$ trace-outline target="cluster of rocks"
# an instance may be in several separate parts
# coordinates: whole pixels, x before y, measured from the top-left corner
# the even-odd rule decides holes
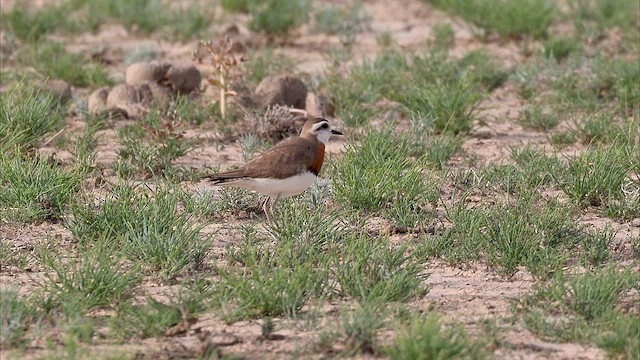
[[[148,62],[132,64],[126,69],[125,82],[112,88],[103,87],[96,90],[88,97],[88,109],[90,113],[96,115],[105,113],[112,117],[120,116],[126,118],[134,119],[142,116],[155,104],[162,107],[167,106],[175,95],[194,95],[198,93],[202,82],[202,76],[199,70],[192,64],[187,65],[167,63]],[[236,102],[248,109],[272,107],[278,105],[304,110],[313,115],[322,116],[333,116],[334,109],[324,98],[308,91],[306,86],[300,78],[290,75],[277,75],[264,78],[254,91],[240,81],[236,81],[230,86],[238,96],[229,97],[229,101]],[[217,97],[219,89],[211,87],[209,93],[213,98]]]
[[[154,104],[161,106],[166,106],[172,98],[178,94],[189,94],[199,89],[202,78],[198,69],[193,65],[149,62],[151,63],[136,63],[129,66],[126,71],[125,82],[112,88],[106,87],[99,88],[90,95],[88,101],[88,109],[90,113],[95,114],[108,113],[113,116],[119,115],[128,118],[138,118]]]

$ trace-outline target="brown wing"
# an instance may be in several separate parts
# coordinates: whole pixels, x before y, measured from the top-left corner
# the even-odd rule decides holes
[[[272,148],[246,164],[242,169],[243,176],[247,176],[257,178],[276,178],[280,179],[295,175],[303,171],[312,171],[317,175],[322,165],[324,158],[324,145],[305,138],[298,137],[285,140],[277,144]]]

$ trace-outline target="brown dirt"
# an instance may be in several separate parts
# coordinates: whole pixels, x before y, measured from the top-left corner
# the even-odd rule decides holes
[[[554,343],[543,341],[518,325],[511,325],[510,301],[530,290],[535,281],[524,272],[519,272],[511,279],[501,279],[477,263],[464,271],[440,262],[434,262],[425,269],[430,275],[426,280],[430,290],[423,300],[409,305],[424,309],[435,308],[449,322],[463,323],[470,331],[481,332],[480,322],[489,319],[506,328],[498,336],[503,345],[493,353],[498,358],[530,359],[600,359],[606,356],[601,350],[570,343]],[[317,340],[318,330],[305,329],[300,323],[276,318],[277,340],[261,339],[260,321],[243,321],[228,325],[210,314],[200,318],[186,333],[178,336],[149,339],[134,343],[101,345],[92,349],[92,353],[117,352],[145,354],[151,358],[181,355],[191,357],[201,355],[207,345],[215,345],[224,354],[232,354],[247,358],[288,358],[296,356],[297,351],[314,345]],[[483,42],[476,39],[469,28],[458,19],[452,19],[442,12],[419,0],[396,0],[390,12],[388,0],[363,1],[363,11],[372,18],[368,29],[358,35],[353,49],[356,59],[372,58],[381,49],[376,38],[385,31],[392,36],[394,47],[402,49],[425,49],[434,25],[444,22],[452,24],[455,34],[455,45],[450,53],[459,57],[468,51],[483,48],[499,59],[506,67],[522,61],[525,57],[518,43],[493,40]],[[529,144],[548,144],[545,134],[524,129],[514,123],[523,104],[509,83],[495,91],[481,105],[477,123],[463,147],[466,157],[475,156],[480,164],[504,161],[509,157],[509,146],[522,147]],[[131,35],[119,24],[107,24],[96,34],[83,34],[67,40],[70,51],[94,51],[99,48],[113,62],[109,69],[116,79],[124,80],[126,65],[122,55],[142,46],[158,50],[158,61],[181,62],[189,59],[197,43],[177,44],[152,37],[146,38]],[[339,44],[339,37],[313,33],[308,26],[303,26],[290,44],[276,50],[294,59],[298,72],[318,74],[328,65],[328,51]],[[199,138],[203,144],[176,163],[194,168],[242,165],[240,145],[233,143],[218,147],[219,134],[208,129],[206,123],[201,129],[189,130],[185,136]],[[12,252],[31,253],[37,244],[53,238],[57,244],[71,248],[71,235],[59,224],[46,223],[24,227],[0,223],[0,235],[13,244]],[[220,261],[226,245],[240,239],[239,225],[249,224],[260,225],[249,217],[231,221],[224,219],[203,229],[205,233],[216,233],[211,261]],[[29,257],[30,269],[27,273],[8,266],[0,271],[0,282],[3,287],[13,287],[26,294],[34,290],[36,282],[44,276],[35,257]],[[116,158],[115,128],[99,131],[98,167],[109,168]],[[639,225],[613,223],[618,231],[615,244],[618,256],[628,259],[630,239],[638,237]],[[320,311],[325,322],[338,321],[338,310],[348,304],[329,303],[307,308],[307,316]],[[590,226],[601,228],[612,222],[587,214],[580,220]],[[338,155],[345,147],[345,139],[329,143],[327,150],[331,156]],[[171,288],[157,284],[146,291],[161,296],[171,294]],[[246,16],[233,14],[225,18],[225,24],[246,22]],[[24,354],[30,358],[43,355],[45,348],[31,348]],[[405,241],[410,235],[394,236],[394,243]],[[71,129],[82,125],[72,119],[67,124]],[[206,188],[205,184],[187,185],[193,189]],[[87,96],[86,90],[75,90],[77,96]],[[10,358],[11,354],[2,353],[0,358]],[[3,8],[12,2],[2,0]],[[318,1],[318,3],[338,3],[334,1]],[[371,358],[375,356],[362,355],[358,358]],[[455,164],[463,159],[454,159]]]

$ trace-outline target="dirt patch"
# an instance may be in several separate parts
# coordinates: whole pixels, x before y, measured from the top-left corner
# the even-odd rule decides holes
[[[119,85],[94,90],[72,89],[59,82],[50,82],[51,91],[61,99],[86,98],[89,112],[95,115],[107,113],[124,117],[99,131],[96,165],[106,177],[113,176],[112,168],[118,157],[117,129],[138,119],[155,103],[164,103],[178,94],[189,94],[205,103],[216,91],[199,94],[205,67],[191,63],[191,54],[197,47],[197,42],[175,43],[154,36],[144,37],[130,34],[122,25],[108,23],[98,31],[71,37],[55,34],[53,38],[65,40],[69,51],[90,52],[102,60]],[[521,359],[601,359],[607,356],[602,350],[573,343],[546,342],[512,320],[511,301],[532,290],[535,280],[522,269],[510,278],[502,278],[478,263],[461,270],[440,261],[432,261],[425,268],[429,290],[425,297],[408,305],[421,310],[436,310],[447,323],[463,324],[473,335],[485,335],[484,322],[495,322],[501,330],[494,336],[502,343],[491,356]],[[352,304],[328,303],[305,307],[301,313],[302,320],[275,319],[276,328],[271,337],[264,337],[261,320],[225,323],[215,314],[206,314],[176,330],[176,334],[120,344],[101,344],[90,348],[93,354],[122,352],[150,358],[199,357],[215,353],[246,358],[286,358],[300,356],[307,358],[308,350],[317,346],[322,332],[340,321],[339,310]],[[433,29],[438,24],[449,23],[454,31],[454,41],[449,53],[456,59],[471,51],[482,49],[491,54],[506,68],[523,62],[529,56],[518,41],[492,39],[479,40],[469,25],[419,0],[397,0],[391,12],[387,0],[373,0],[362,3],[362,11],[369,20],[356,35],[352,48],[354,63],[369,59],[387,48],[404,51],[425,49],[434,38]],[[316,94],[304,84],[310,76],[321,74],[330,64],[329,52],[341,46],[340,35],[317,34],[308,23],[297,30],[296,36],[274,50],[291,58],[297,66],[289,72],[302,76],[280,75],[266,78],[254,92],[243,84],[231,89],[246,97],[246,106],[287,105],[330,117],[335,110],[326,101],[326,94]],[[514,84],[507,81],[480,104],[469,136],[462,145],[462,152],[449,163],[453,169],[468,168],[469,160],[478,166],[510,162],[510,149],[531,146],[548,149],[549,134],[523,128],[516,122],[525,104]],[[3,265],[0,277],[3,288],[16,288],[20,294],[32,294],[45,276],[34,252],[43,244],[71,250],[75,245],[72,235],[62,225],[45,223],[23,227],[0,223],[0,237],[11,244],[9,253],[26,255],[23,266]],[[198,170],[226,169],[244,164],[241,142],[222,136],[215,119],[206,119],[202,125],[184,131],[184,138],[197,139],[199,146],[174,162],[177,166]],[[212,248],[203,266],[209,270],[225,262],[228,246],[242,241],[242,226],[264,228],[259,208],[256,213],[248,211],[233,217],[217,216],[214,223],[201,229],[202,235],[211,235]],[[617,223],[588,212],[578,220],[588,228],[601,229],[611,226],[617,233],[611,246],[613,260],[627,267],[633,257],[632,240],[640,237],[640,222]],[[239,45],[232,51],[241,53],[252,47],[258,57],[269,42],[259,37],[252,38],[245,26],[248,20],[246,14],[230,14],[223,24],[214,25],[211,32],[229,34]],[[277,117],[279,127],[276,133],[261,133],[260,124],[252,123],[238,126],[234,139],[245,133],[258,134],[260,138],[275,140],[294,134],[299,127],[294,118]],[[176,287],[148,280],[139,295],[161,299],[170,297]],[[327,157],[337,161],[348,143],[349,131],[344,130],[346,137],[330,142],[326,148]],[[158,62],[128,62],[128,56],[142,50],[153,52]],[[207,183],[194,181],[181,184],[195,193],[212,189]],[[367,224],[371,231],[381,232],[389,226],[384,219],[373,218]],[[414,234],[393,234],[391,241],[394,246],[416,240]],[[24,357],[36,358],[48,352],[44,345],[25,350]],[[68,131],[85,127],[84,121],[70,116],[65,124]],[[332,353],[316,354],[310,358],[329,358],[342,349],[335,343]],[[568,154],[582,151],[584,146],[577,144],[563,150]],[[306,326],[306,321],[316,315],[320,318],[318,326]],[[380,39],[384,35],[390,36],[391,44],[384,45]],[[58,159],[71,157],[71,153],[59,151]],[[353,357],[365,359],[381,357],[367,354]],[[49,153],[58,151],[50,144],[43,151]],[[319,1],[317,5],[338,4],[333,1]],[[3,10],[14,2],[2,0]],[[389,342],[391,338],[380,335],[380,342]],[[473,194],[473,201],[481,202],[481,195]],[[406,126],[407,119],[400,119],[401,126]]]

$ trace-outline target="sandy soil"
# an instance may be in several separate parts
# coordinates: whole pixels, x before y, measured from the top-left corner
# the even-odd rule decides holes
[[[510,279],[503,279],[485,269],[482,264],[471,264],[469,269],[460,269],[435,261],[426,270],[430,275],[426,280],[430,290],[424,299],[411,305],[420,308],[437,310],[448,321],[462,323],[472,332],[482,332],[481,322],[492,320],[503,329],[497,336],[503,344],[493,355],[501,358],[530,359],[600,359],[606,356],[601,350],[570,343],[552,343],[541,340],[517,324],[513,326],[509,308],[511,301],[533,288],[534,280],[522,270]],[[210,345],[217,345],[223,354],[232,354],[247,358],[289,358],[317,340],[317,331],[306,329],[299,323],[276,318],[276,340],[261,339],[260,321],[243,321],[228,325],[210,315],[199,319],[187,333],[179,336],[150,339],[126,345],[104,344],[94,350],[138,352],[152,358],[189,357],[198,356]],[[367,29],[358,35],[353,49],[357,59],[372,58],[380,49],[377,39],[385,31],[392,36],[394,47],[411,50],[425,48],[431,38],[434,25],[444,22],[452,24],[455,34],[455,44],[450,53],[459,57],[468,51],[484,48],[508,67],[526,59],[517,43],[494,40],[483,42],[474,37],[471,29],[461,21],[450,17],[419,0],[397,0],[390,12],[388,0],[369,0],[363,3],[363,12],[370,17]],[[463,157],[475,156],[480,164],[507,161],[510,147],[521,147],[527,144],[548,144],[545,134],[524,129],[513,122],[523,105],[508,83],[495,91],[481,105],[474,128],[463,146],[464,154],[451,163],[463,163]],[[71,51],[100,51],[113,62],[109,69],[116,80],[122,80],[126,68],[122,55],[142,46],[158,50],[158,59],[173,61],[189,61],[196,43],[176,44],[161,39],[132,36],[119,24],[107,24],[97,34],[83,34],[71,39],[65,38]],[[313,33],[309,26],[302,26],[289,44],[276,50],[295,60],[298,73],[318,74],[328,65],[328,50],[339,44],[339,37]],[[215,144],[217,134],[205,127],[189,131],[186,135],[203,139],[202,145],[176,163],[194,168],[242,165],[240,146],[232,142],[220,148]],[[59,224],[46,223],[24,227],[0,223],[0,234],[14,244],[12,251],[30,254],[37,243],[52,239],[64,249],[73,249],[71,234]],[[29,293],[43,276],[42,267],[29,254],[29,266],[27,273],[11,267],[1,269],[0,280],[2,286],[18,288],[21,293]],[[251,217],[209,226],[204,231],[217,233],[213,257],[222,257],[226,244],[240,239],[239,224],[254,223]],[[107,168],[115,161],[114,129],[101,130],[97,166]],[[628,257],[630,239],[639,236],[640,223],[614,224],[618,232],[615,246],[620,249],[614,253],[623,258]],[[309,313],[321,311],[327,321],[337,318],[339,309],[346,304],[319,304],[319,309],[308,309]],[[601,228],[610,222],[589,214],[580,220],[586,225]],[[337,157],[345,145],[345,140],[338,140],[328,147],[328,153]],[[223,23],[245,23],[247,19],[244,15],[227,15]],[[160,295],[170,293],[170,288],[157,284],[148,291]],[[39,356],[44,349],[33,348],[27,351],[27,356]],[[87,90],[74,89],[76,97],[87,96]],[[394,242],[403,242],[409,235],[395,237]],[[68,126],[73,128],[78,120],[70,119]],[[202,188],[204,184],[194,184],[193,189]],[[358,358],[373,358],[377,356],[362,355]],[[2,0],[3,8],[12,2]],[[318,3],[339,3],[335,1],[323,1]]]

